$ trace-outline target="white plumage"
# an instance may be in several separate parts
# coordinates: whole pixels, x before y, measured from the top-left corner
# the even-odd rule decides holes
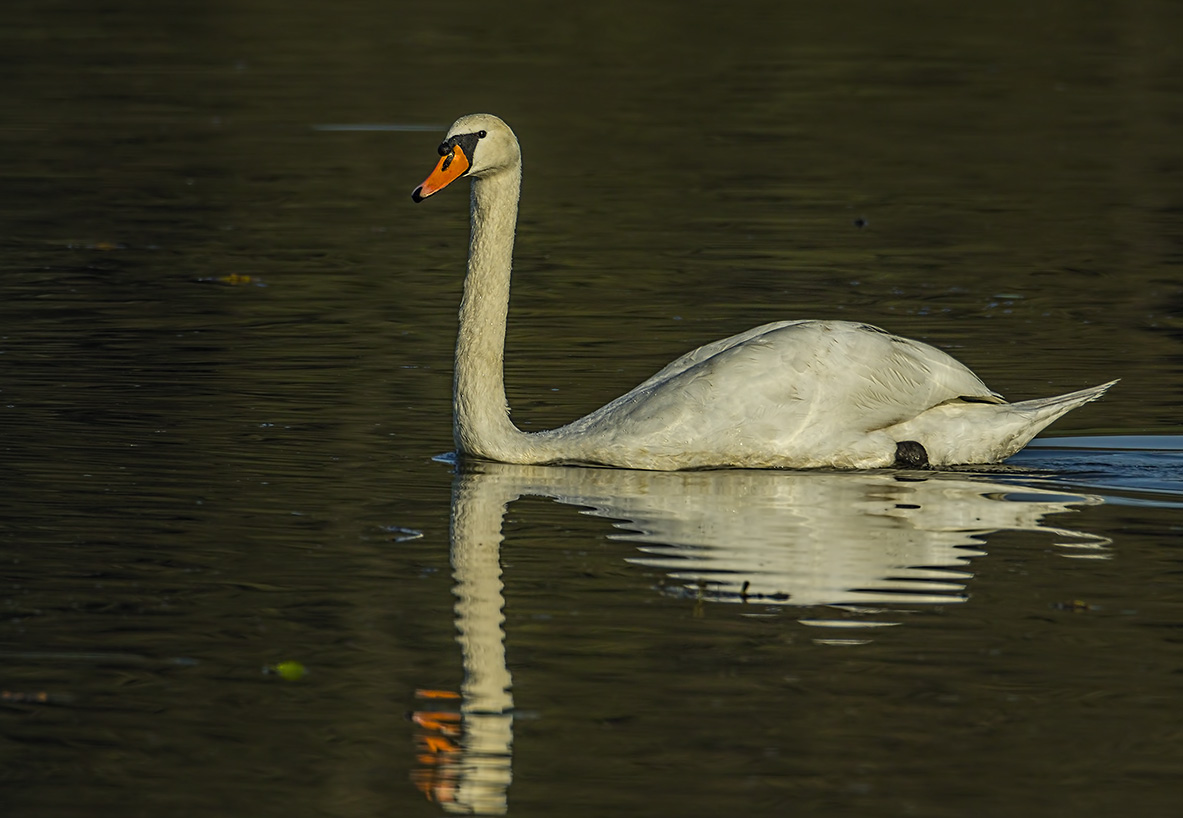
[[[521,168],[518,140],[506,124],[493,115],[475,114],[456,120],[441,145],[439,165],[412,196],[418,202],[464,175],[472,178],[470,253],[460,313],[454,388],[454,436],[460,453],[498,461],[523,464],[578,463],[660,470],[721,467],[782,468],[869,468],[926,464],[934,466],[999,462],[1018,451],[1042,429],[1067,412],[1102,395],[1115,382],[1051,398],[1009,404],[962,364],[934,347],[855,322],[806,320],[773,323],[706,345],[679,358],[620,398],[565,427],[534,433],[521,432],[509,420],[504,388],[503,355]]]

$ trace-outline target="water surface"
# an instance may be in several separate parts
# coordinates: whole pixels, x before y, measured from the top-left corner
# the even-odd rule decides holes
[[[467,810],[515,815],[1174,815],[1180,796],[1180,401],[1183,385],[1180,6],[1152,0],[1109,7],[1039,1],[954,9],[945,4],[802,4],[519,6],[241,2],[189,5],[13,1],[0,35],[7,117],[0,129],[0,580],[0,726],[5,815],[438,815]],[[450,444],[451,351],[468,228],[464,191],[410,204],[448,122],[476,109],[503,115],[521,136],[526,165],[506,372],[515,421],[531,430],[567,421],[623,392],[687,349],[765,321],[798,317],[858,318],[948,349],[1014,400],[1123,379],[1103,400],[1072,413],[1005,467],[942,473],[821,474],[722,472],[676,475],[437,462]]]

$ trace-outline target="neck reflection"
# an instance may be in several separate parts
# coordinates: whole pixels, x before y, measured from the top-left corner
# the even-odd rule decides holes
[[[505,650],[503,582],[499,554],[507,505],[522,496],[542,496],[615,521],[611,538],[636,543],[639,553],[627,561],[660,574],[663,592],[703,603],[759,604],[761,611],[796,610],[801,623],[824,629],[815,643],[858,644],[869,641],[874,629],[900,623],[892,608],[966,602],[972,559],[982,556],[986,536],[999,530],[1051,532],[1076,553],[1103,554],[1108,543],[1094,536],[1044,524],[1043,517],[1102,502],[1099,498],[972,476],[938,473],[920,475],[891,472],[835,473],[758,471],[648,472],[566,467],[524,466],[481,462],[460,467],[453,483],[451,541],[457,636],[465,671],[456,709],[416,711],[420,750],[419,787],[449,813],[505,815],[511,772],[513,701]]]

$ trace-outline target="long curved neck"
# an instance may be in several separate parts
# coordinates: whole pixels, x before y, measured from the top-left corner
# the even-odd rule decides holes
[[[468,268],[459,315],[459,330],[455,359],[453,408],[455,442],[461,452],[497,460],[514,462],[529,445],[527,435],[516,428],[509,419],[504,383],[504,348],[509,299],[512,257],[521,175],[519,165],[488,177],[473,180],[471,199],[471,231]]]

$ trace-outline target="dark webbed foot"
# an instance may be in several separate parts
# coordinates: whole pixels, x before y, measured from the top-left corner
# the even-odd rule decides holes
[[[927,452],[922,444],[914,440],[898,441],[896,449],[894,466],[898,468],[915,469],[925,469],[930,468]]]

